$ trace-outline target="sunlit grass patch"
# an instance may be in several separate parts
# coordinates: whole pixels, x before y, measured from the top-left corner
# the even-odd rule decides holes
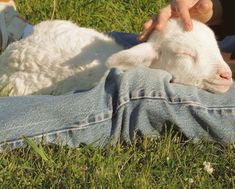
[[[177,135],[171,135],[170,133],[159,139],[137,138],[134,144],[118,144],[112,147],[104,148],[97,148],[87,145],[82,145],[78,148],[72,149],[65,146],[43,145],[36,148],[31,146],[23,149],[15,150],[11,152],[4,152],[1,154],[0,165],[1,170],[0,175],[0,180],[2,188],[13,188],[17,187],[19,183],[24,188],[127,188],[222,188],[234,188],[234,176],[235,170],[234,151],[235,149],[233,145],[222,146],[218,144],[203,142],[195,144],[191,141],[182,141],[181,137]],[[209,162],[211,167],[213,167],[213,172],[209,174],[205,167],[205,162]],[[39,155],[40,147],[45,155],[46,159]]]

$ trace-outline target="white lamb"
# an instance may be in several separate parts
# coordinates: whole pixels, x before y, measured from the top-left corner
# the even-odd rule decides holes
[[[35,26],[34,33],[26,38],[12,44],[4,51],[0,57],[0,87],[9,90],[9,95],[50,94],[59,95],[74,90],[90,88],[96,85],[105,72],[112,67],[117,67],[124,70],[137,66],[145,66],[158,69],[163,69],[171,73],[173,78],[172,82],[194,85],[213,92],[224,92],[228,90],[232,83],[232,74],[230,69],[223,59],[218,48],[216,40],[212,31],[205,25],[197,21],[193,21],[194,29],[190,32],[185,32],[179,19],[171,19],[163,32],[153,32],[148,41],[129,49],[125,50],[113,39],[92,29],[82,28],[68,21],[45,21]]]

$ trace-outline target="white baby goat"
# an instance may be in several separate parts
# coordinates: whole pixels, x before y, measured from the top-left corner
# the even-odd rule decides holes
[[[232,74],[230,69],[223,59],[218,48],[216,40],[212,31],[205,25],[196,21],[193,21],[194,30],[190,32],[185,32],[179,19],[173,19],[169,21],[165,30],[161,32],[153,32],[148,41],[127,50],[125,50],[113,39],[92,29],[82,28],[68,21],[45,21],[35,26],[33,34],[26,38],[12,44],[4,51],[0,57],[0,88],[10,89],[10,95],[49,94],[62,94],[73,90],[90,88],[96,85],[106,70],[112,67],[117,67],[124,70],[137,66],[144,66],[153,68],[166,70],[172,74],[174,82],[198,86],[213,92],[224,92],[228,90],[232,83]]]

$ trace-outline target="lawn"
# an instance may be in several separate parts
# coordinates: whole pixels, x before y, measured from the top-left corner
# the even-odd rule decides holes
[[[37,188],[72,188],[165,188],[211,188],[215,189],[228,188],[230,189],[235,188],[235,144],[230,144],[224,145],[202,141],[196,144],[189,140],[186,140],[178,133],[169,132],[160,139],[138,138],[132,145],[128,144],[120,144],[107,148],[95,148],[91,146],[83,145],[75,149],[66,147],[47,145],[42,144],[37,146],[31,141],[27,141],[29,146],[23,149],[20,149],[9,152],[2,152],[0,155],[0,189]],[[52,19],[62,19],[71,20],[82,26],[95,28],[100,31],[121,31],[139,33],[141,32],[143,23],[166,3],[164,0],[59,0],[55,1],[51,0],[17,0],[16,2],[21,15],[34,24],[38,23],[43,20]]]

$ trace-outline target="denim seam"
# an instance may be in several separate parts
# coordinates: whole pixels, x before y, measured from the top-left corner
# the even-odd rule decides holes
[[[110,117],[96,122],[91,122],[84,125],[79,125],[81,126],[74,128],[76,127],[65,128],[60,130],[60,129],[55,131],[54,129],[54,131],[46,132],[45,133],[31,136],[27,137],[33,139],[35,140],[40,139],[44,137],[48,137],[53,135],[57,135],[63,133],[67,133],[71,131],[75,131],[82,130],[86,128],[91,125],[95,125],[93,124],[104,122],[109,120],[113,117],[111,116]],[[0,142],[0,147],[4,146],[7,142],[7,146],[10,146],[11,144],[18,143],[25,143],[23,139],[14,139],[16,140],[11,140],[7,141],[7,140],[1,143]],[[109,114],[111,115],[113,114]],[[1,148],[0,150],[1,152]]]
[[[113,113],[116,114],[119,110],[119,109],[126,105],[127,104],[132,101],[144,99],[161,100],[162,100],[168,103],[168,104],[177,105],[187,105],[193,107],[197,107],[208,110],[235,110],[235,107],[206,107],[201,105],[201,103],[190,101],[173,102],[168,99],[175,99],[173,98],[167,98],[155,97],[155,98],[151,96],[140,96],[142,97],[137,97],[131,98],[124,102],[119,104],[117,107],[116,111]]]

